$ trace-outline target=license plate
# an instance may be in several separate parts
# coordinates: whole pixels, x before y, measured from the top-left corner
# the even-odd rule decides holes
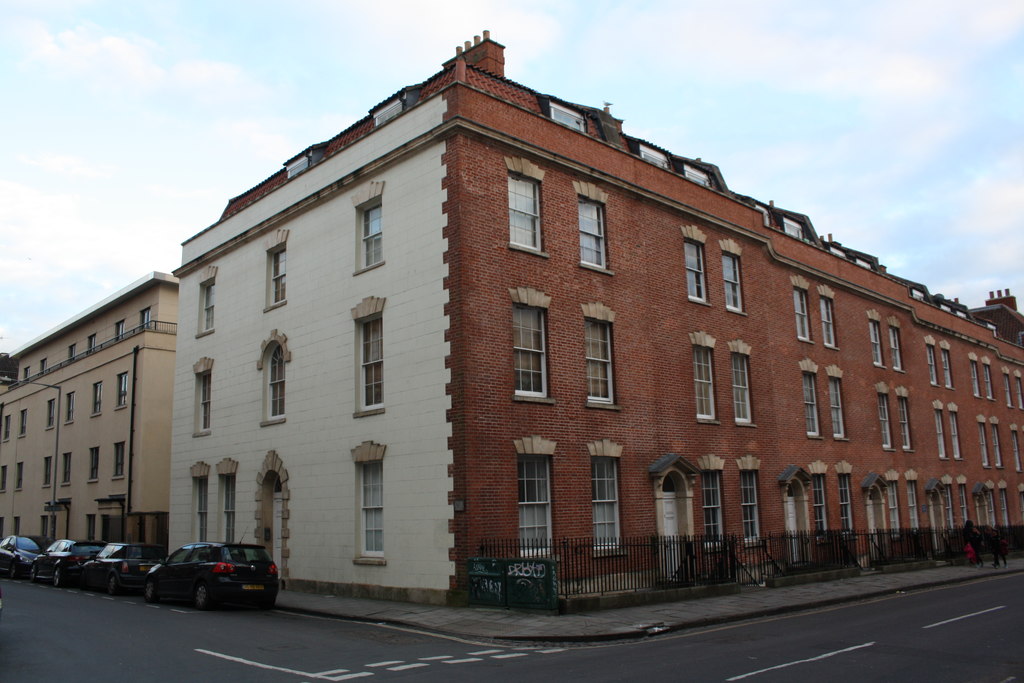
[[[264,590],[264,586],[259,584],[245,584],[241,587],[245,590],[260,591]]]
[[[153,565],[139,565],[138,569],[139,569],[140,572],[147,572],[151,569]]]

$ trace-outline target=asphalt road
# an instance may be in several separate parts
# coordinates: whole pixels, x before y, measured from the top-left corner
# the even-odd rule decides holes
[[[185,604],[146,605],[139,596],[110,597],[100,593],[3,580],[4,612],[0,628],[0,681],[7,683],[61,681],[95,681],[128,677],[149,682],[230,680],[259,682],[340,681],[356,679],[483,682],[512,681],[777,681],[980,681],[1005,682],[1024,679],[1024,630],[1019,626],[1024,608],[1024,575],[1001,575],[970,583],[782,617],[656,637],[637,642],[567,647],[479,643],[386,626],[230,607],[202,613]]]

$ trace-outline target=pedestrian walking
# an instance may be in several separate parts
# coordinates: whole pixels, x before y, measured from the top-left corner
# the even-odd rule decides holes
[[[996,528],[986,526],[984,529],[984,534],[989,550],[993,556],[993,567],[998,568],[1001,559],[1004,568],[1006,565],[1006,557],[1008,549],[1008,545]]]
[[[982,555],[982,536],[971,520],[966,520],[964,525],[963,534],[965,545],[964,549],[969,563],[980,568],[983,564]]]

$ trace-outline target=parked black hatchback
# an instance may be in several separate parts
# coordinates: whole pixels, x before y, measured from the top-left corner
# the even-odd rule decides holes
[[[115,542],[109,544],[97,555],[83,564],[80,581],[82,588],[105,588],[110,595],[116,595],[127,589],[142,589],[146,575],[152,567],[163,561],[166,552],[162,546],[153,544],[125,543]]]
[[[54,586],[58,587],[66,585],[73,579],[77,580],[80,574],[82,565],[86,561],[100,552],[107,544],[103,541],[78,541],[67,539],[61,539],[53,543],[34,559],[30,572],[30,577],[33,582],[43,579],[51,578]]]
[[[144,586],[144,599],[152,604],[163,599],[191,600],[196,608],[203,610],[211,609],[220,602],[253,604],[262,609],[270,609],[274,606],[278,591],[278,568],[264,547],[257,545],[214,543],[193,543],[177,549],[163,562],[152,568],[146,578]]]

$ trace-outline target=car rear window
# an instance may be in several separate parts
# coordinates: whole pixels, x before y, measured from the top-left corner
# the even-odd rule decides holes
[[[155,546],[144,546],[140,547],[137,546],[128,548],[128,559],[162,560],[164,556],[162,548]]]
[[[260,547],[233,546],[223,548],[231,561],[241,563],[262,562],[271,562],[272,560],[270,556],[264,548]]]
[[[105,547],[105,544],[97,544],[75,543],[70,550],[72,552],[79,553],[78,552],[95,554],[101,551]]]

